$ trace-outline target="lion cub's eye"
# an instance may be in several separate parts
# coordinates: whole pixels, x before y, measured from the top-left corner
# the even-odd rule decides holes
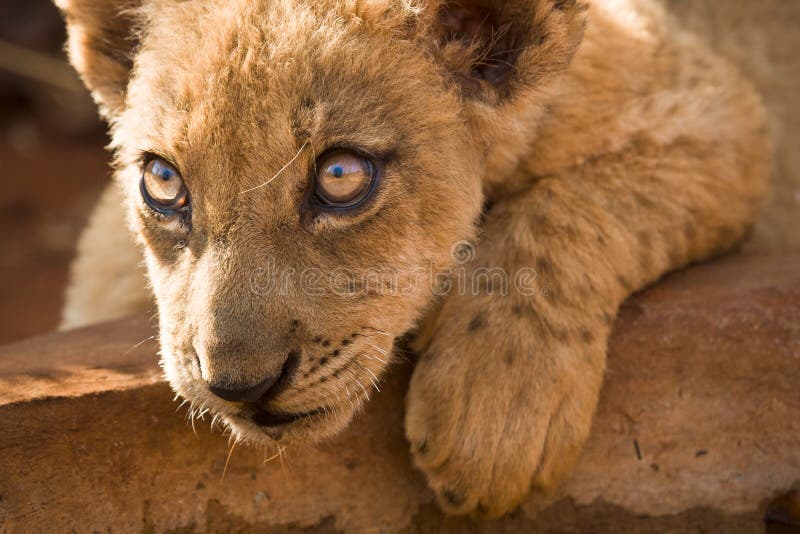
[[[169,215],[174,213],[188,206],[189,202],[188,192],[180,175],[174,167],[162,159],[156,157],[145,166],[140,186],[142,195],[146,203],[158,212]]]
[[[348,208],[355,207],[367,198],[372,191],[375,179],[375,166],[370,160],[350,152],[339,151],[324,156],[317,165],[318,171],[316,179],[315,195],[322,204],[337,208]]]

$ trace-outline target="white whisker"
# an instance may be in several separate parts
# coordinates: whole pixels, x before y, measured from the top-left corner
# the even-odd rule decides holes
[[[230,447],[229,452],[227,457],[221,477],[220,482],[223,482],[227,471],[228,466],[234,450],[239,441],[237,438]]]
[[[196,413],[195,409],[192,409],[190,413],[191,426],[195,437],[199,437],[196,430],[195,423],[195,417]]]
[[[286,469],[283,458],[283,453],[285,452],[285,448],[281,447],[279,449],[279,457],[281,464],[282,469],[284,472],[285,474]]]
[[[270,462],[279,457],[281,453],[281,449],[279,447],[277,452],[272,456],[264,460],[263,464],[266,464]]]
[[[369,359],[374,361],[378,361],[385,365],[388,365],[388,362],[378,356],[365,353],[364,352],[364,356],[365,356]]]
[[[390,355],[389,354],[386,350],[381,348],[377,346],[372,344],[367,344],[371,347],[379,351],[383,355],[388,357]]]
[[[378,377],[368,368],[355,360],[356,365],[358,365],[361,369],[365,371],[371,375],[370,381],[377,392],[380,393],[380,389],[378,385]]]
[[[382,335],[389,337],[395,337],[391,334],[374,328],[372,328],[373,332],[377,334]]]
[[[155,339],[155,335],[148,337],[136,344],[125,352],[125,355],[127,355],[134,350],[141,346],[145,343],[147,342]]]
[[[295,156],[280,169],[275,175],[265,182],[259,185],[249,189],[240,192],[240,194],[245,194],[264,187],[268,185],[284,172],[289,166],[297,160],[309,142],[307,140],[300,148]]]

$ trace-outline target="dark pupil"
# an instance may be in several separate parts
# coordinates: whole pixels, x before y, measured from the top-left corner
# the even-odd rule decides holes
[[[162,165],[156,162],[154,166],[154,174],[166,182],[172,179],[173,173],[169,168]]]
[[[333,166],[332,172],[333,176],[337,178],[341,178],[344,174],[344,168],[338,165],[334,167]]]

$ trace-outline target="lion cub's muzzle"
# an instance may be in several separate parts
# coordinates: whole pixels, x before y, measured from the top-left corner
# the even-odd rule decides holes
[[[291,386],[294,380],[300,360],[298,351],[292,350],[284,358],[266,357],[262,356],[255,359],[232,352],[225,354],[217,354],[217,359],[227,363],[223,366],[219,365],[219,361],[213,363],[207,358],[197,357],[204,381],[212,394],[226,401],[240,404],[239,413],[261,427],[277,427],[289,424],[305,417],[308,414],[292,414],[276,412],[270,408],[271,401],[281,393]],[[242,376],[252,376],[255,369],[258,374],[254,376],[263,376],[260,382],[250,385],[237,379]],[[270,372],[270,367],[277,370]]]

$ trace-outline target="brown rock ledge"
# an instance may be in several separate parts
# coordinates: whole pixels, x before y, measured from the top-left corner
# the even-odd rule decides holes
[[[764,256],[730,257],[676,274],[631,299],[624,307],[611,343],[607,378],[592,435],[574,476],[557,496],[530,499],[517,513],[493,523],[441,516],[420,474],[411,467],[402,427],[403,393],[411,365],[398,364],[359,420],[337,439],[318,446],[289,449],[284,459],[267,462],[256,450],[236,448],[223,481],[221,477],[228,453],[227,439],[200,423],[195,436],[161,377],[156,361],[154,332],[145,319],[133,319],[19,343],[0,350],[0,532],[75,532],[166,531],[289,532],[298,530],[391,532],[470,531],[502,532],[669,531],[759,532],[764,529],[762,518],[768,502],[800,484],[800,253]]]

